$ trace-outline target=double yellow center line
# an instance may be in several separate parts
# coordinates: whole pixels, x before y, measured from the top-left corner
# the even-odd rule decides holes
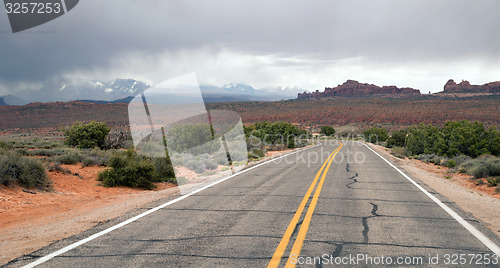
[[[344,145],[340,142],[339,145],[329,156],[323,164],[314,179],[297,210],[293,217],[270,262],[267,267],[270,268],[278,267],[282,257],[290,241],[292,235],[296,227],[304,209],[315,187],[318,180],[321,175],[321,179],[317,187],[303,221],[296,239],[290,252],[290,256],[299,256],[306,236],[308,231],[309,226],[323,185],[328,171],[336,154],[337,154]],[[290,262],[289,258],[285,267],[295,267],[295,265]]]

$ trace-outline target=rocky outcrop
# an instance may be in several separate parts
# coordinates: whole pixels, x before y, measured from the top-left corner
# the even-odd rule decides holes
[[[491,93],[496,94],[500,93],[500,81],[487,83],[482,85],[471,85],[468,81],[464,80],[458,84],[452,79],[451,79],[445,84],[443,93]]]
[[[389,97],[399,97],[420,95],[420,91],[416,89],[410,88],[399,88],[395,86],[384,86],[380,87],[372,84],[363,83],[353,80],[348,80],[341,85],[332,88],[326,87],[323,93],[317,90],[311,93],[306,92],[298,94],[298,99],[319,98],[351,97],[369,97],[375,95],[383,95]]]

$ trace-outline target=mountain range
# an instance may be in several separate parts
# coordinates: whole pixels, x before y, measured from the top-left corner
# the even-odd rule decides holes
[[[40,89],[36,90],[24,90],[13,94],[0,97],[0,105],[22,105],[35,102],[40,102],[73,101],[78,100],[86,102],[101,103],[128,103],[133,97],[152,86],[147,83],[133,79],[117,79],[107,82],[70,78],[58,78],[46,81]],[[295,98],[298,92],[302,92],[303,89],[290,86],[276,87],[272,87],[257,89],[247,84],[241,83],[230,83],[220,87],[212,85],[201,85],[200,88],[205,102],[230,102],[253,101],[274,101],[284,99],[291,99]]]

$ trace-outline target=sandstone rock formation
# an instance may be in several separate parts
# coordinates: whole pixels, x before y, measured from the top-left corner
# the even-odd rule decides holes
[[[306,92],[298,94],[298,99],[319,98],[353,97],[369,97],[375,95],[383,95],[387,97],[393,97],[416,96],[420,95],[420,91],[412,88],[399,88],[395,86],[385,86],[381,87],[371,84],[364,83],[360,83],[354,80],[348,80],[341,85],[332,88],[326,87],[323,93],[317,90],[311,93]]]
[[[450,79],[445,85],[444,87],[444,91],[441,93],[500,93],[500,81],[487,83],[482,85],[471,85],[468,81],[464,80],[458,84],[456,84],[454,80]]]

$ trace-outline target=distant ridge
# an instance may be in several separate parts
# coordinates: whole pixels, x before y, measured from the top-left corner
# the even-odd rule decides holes
[[[298,99],[321,98],[341,98],[345,97],[349,98],[356,97],[368,97],[376,95],[381,96],[398,98],[410,96],[420,96],[420,91],[416,89],[406,87],[404,88],[399,88],[395,86],[384,86],[380,87],[372,84],[363,83],[353,80],[347,80],[346,82],[333,88],[325,87],[324,93],[317,90],[311,93],[306,92],[298,94]]]
[[[492,82],[481,85],[471,85],[469,81],[463,80],[458,84],[451,78],[444,86],[444,91],[439,93],[476,93],[480,94],[483,93],[492,94],[500,94],[500,81]]]

